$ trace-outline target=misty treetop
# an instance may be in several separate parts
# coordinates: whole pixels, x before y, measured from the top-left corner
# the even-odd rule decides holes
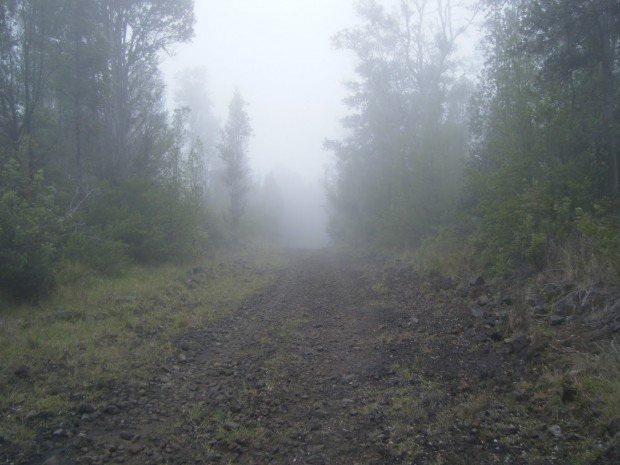
[[[247,154],[249,139],[253,135],[249,117],[245,109],[247,104],[243,99],[238,89],[236,89],[229,106],[229,112],[227,121],[221,132],[221,141],[218,147],[220,157],[224,165],[223,180],[229,191],[229,220],[233,233],[237,234],[241,217],[245,209],[247,200],[247,194],[250,187],[249,170],[249,165]]]

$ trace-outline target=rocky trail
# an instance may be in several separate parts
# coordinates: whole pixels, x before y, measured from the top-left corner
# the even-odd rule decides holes
[[[297,254],[270,289],[254,297],[222,321],[179,337],[149,382],[113,386],[99,403],[76,402],[70,416],[49,436],[40,438],[38,449],[23,463],[66,464],[347,464],[517,464],[614,463],[618,456],[613,441],[614,430],[599,428],[602,407],[574,401],[570,386],[547,388],[540,382],[549,372],[544,362],[563,355],[548,337],[508,335],[499,329],[506,318],[499,309],[510,299],[496,296],[480,280],[460,288],[448,278],[422,279],[406,271],[373,271],[351,259],[318,252]],[[604,337],[617,338],[617,327]],[[472,311],[469,301],[479,304]]]

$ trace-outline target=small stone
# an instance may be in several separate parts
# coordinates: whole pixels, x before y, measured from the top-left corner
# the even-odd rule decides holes
[[[470,286],[481,286],[485,284],[485,280],[483,276],[478,276],[473,278],[469,281]]]
[[[551,326],[558,326],[562,324],[566,321],[566,317],[561,315],[550,315],[548,318],[549,322]]]
[[[561,400],[565,403],[573,402],[576,398],[578,393],[577,389],[573,386],[569,384],[564,384],[562,388]]]
[[[241,426],[237,423],[232,421],[226,421],[223,425],[224,429],[228,430],[228,431],[237,429]]]
[[[471,307],[470,309],[470,313],[476,318],[482,318],[484,315],[484,310],[478,307]]]
[[[103,409],[104,413],[111,415],[115,415],[119,413],[120,412],[119,408],[115,405],[109,405],[104,410]]]
[[[61,462],[60,461],[58,457],[54,455],[54,456],[49,457],[48,459],[43,462],[43,465],[60,465]]]
[[[183,353],[179,354],[179,358],[178,356],[180,362],[186,362],[187,360],[187,356],[184,354]]]
[[[126,431],[122,431],[119,435],[121,439],[128,441],[130,441],[133,439],[134,435],[131,433]]]
[[[130,446],[128,450],[129,450],[130,454],[135,455],[139,454],[143,449],[144,451],[144,446],[136,444],[137,445],[134,445]]]
[[[90,405],[86,403],[80,403],[76,408],[76,412],[79,414],[88,414],[93,413],[95,409]]]
[[[13,368],[13,374],[18,377],[21,378],[26,378],[29,376],[30,372],[29,368],[25,365],[21,364]]]
[[[561,427],[558,425],[553,425],[548,427],[548,431],[552,434],[555,439],[562,439],[563,436],[562,433]]]
[[[42,420],[47,419],[53,417],[53,415],[51,412],[43,411],[30,411],[26,414],[25,419],[27,421]]]
[[[53,436],[58,437],[60,437],[65,436],[65,432],[61,427],[53,432]]]
[[[507,339],[506,341],[509,346],[511,352],[516,354],[520,352],[528,346],[529,340],[527,336],[523,334]]]

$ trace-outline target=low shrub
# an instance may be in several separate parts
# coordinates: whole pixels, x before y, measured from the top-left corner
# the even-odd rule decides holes
[[[53,288],[58,261],[58,241],[61,230],[61,220],[54,208],[54,191],[44,186],[42,173],[38,173],[32,178],[22,175],[17,160],[11,159],[3,165],[0,176],[0,288],[12,296],[22,299],[34,299],[46,294]]]
[[[181,191],[173,185],[162,185],[145,179],[128,179],[114,187],[103,191],[89,208],[84,217],[86,224],[100,231],[107,247],[113,247],[116,254],[120,254],[119,244],[125,244],[128,256],[140,263],[159,263],[167,261],[182,261],[196,256],[206,244],[206,233],[205,216],[201,203],[194,197]]]

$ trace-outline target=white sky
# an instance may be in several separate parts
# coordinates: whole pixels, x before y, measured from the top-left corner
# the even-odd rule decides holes
[[[330,37],[340,30],[355,24],[353,0],[195,0],[196,16],[195,39],[190,43],[175,47],[175,55],[165,60],[163,68],[169,87],[174,87],[174,74],[183,69],[201,66],[206,69],[209,77],[208,90],[214,104],[216,115],[222,120],[226,119],[228,103],[236,85],[249,103],[248,109],[255,134],[248,151],[255,174],[263,175],[276,168],[297,172],[312,181],[322,177],[329,154],[323,151],[322,145],[324,138],[334,138],[340,134],[339,120],[346,112],[341,101],[345,93],[342,82],[353,77],[353,63],[348,54],[331,49]]]

